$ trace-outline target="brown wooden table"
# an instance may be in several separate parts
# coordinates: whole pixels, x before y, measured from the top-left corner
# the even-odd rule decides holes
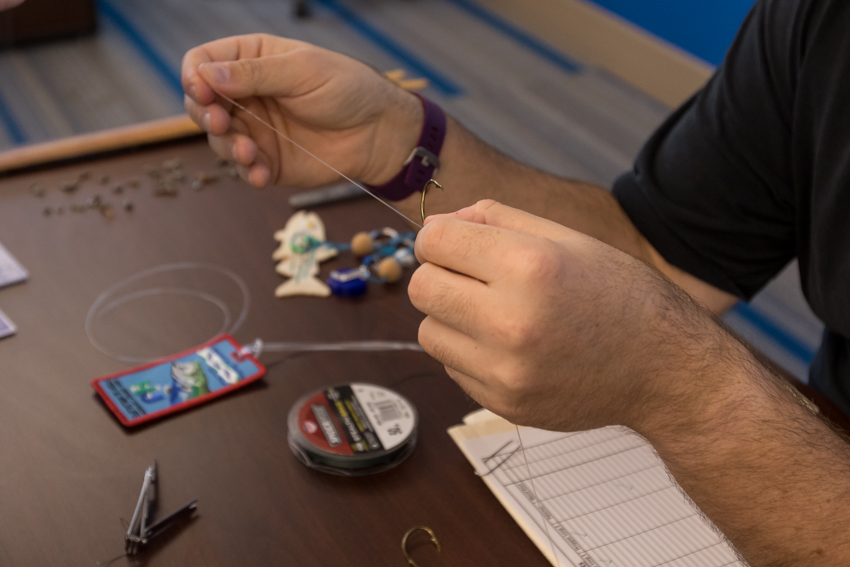
[[[204,140],[195,138],[0,177],[0,240],[32,273],[29,282],[0,290],[0,307],[20,327],[16,337],[0,340],[0,566],[13,567],[94,565],[123,551],[124,520],[131,517],[146,466],[159,461],[161,515],[198,498],[198,519],[154,544],[132,564],[160,566],[406,565],[399,546],[405,530],[420,523],[433,528],[444,547],[439,555],[425,537],[414,538],[411,550],[419,565],[547,565],[545,560],[484,485],[445,432],[476,407],[428,356],[420,353],[324,353],[289,356],[271,366],[265,379],[218,401],[135,430],[124,429],[92,392],[91,379],[129,367],[94,350],[83,331],[87,312],[100,292],[143,269],[178,261],[204,262],[233,270],[248,284],[252,297],[249,317],[235,337],[244,343],[260,337],[267,341],[415,340],[420,317],[406,297],[406,278],[395,287],[371,285],[368,295],[359,299],[273,298],[274,289],[283,279],[274,272],[272,235],[292,213],[284,190],[257,190],[227,176],[197,193],[184,186],[177,198],[155,197],[144,166],[180,156],[189,175],[218,167]],[[347,381],[365,381],[393,387],[414,402],[420,414],[419,444],[410,459],[394,470],[362,479],[335,477],[309,470],[294,458],[286,443],[288,410],[300,396],[327,385]],[[140,336],[147,342],[183,347],[214,334],[222,315],[189,298],[163,315],[144,317]],[[330,240],[347,241],[355,232],[387,226],[404,229],[401,219],[370,199],[320,208]],[[132,214],[116,208],[114,221],[95,212],[73,213],[67,209],[96,193],[118,205],[125,197],[135,202]],[[87,170],[93,175],[73,196],[60,192],[58,186]],[[142,186],[114,196],[109,188],[137,176]],[[357,264],[345,253],[322,266],[323,277],[334,267]],[[48,188],[46,197],[35,197],[28,189],[36,181]],[[64,215],[43,216],[46,206],[66,208]],[[143,346],[127,341],[125,352]],[[103,174],[111,177],[107,186],[98,181]]]
[[[118,555],[123,549],[124,520],[131,516],[145,469],[157,458],[160,469],[160,514],[199,499],[198,519],[155,543],[131,564],[157,566],[407,565],[398,546],[405,530],[421,523],[434,529],[444,548],[438,555],[425,536],[414,538],[411,550],[421,567],[459,565],[547,566],[547,562],[483,484],[445,432],[476,407],[428,356],[417,353],[325,353],[262,357],[272,364],[265,379],[219,401],[134,430],[124,429],[93,394],[90,379],[129,367],[92,348],[83,329],[87,312],[101,291],[145,269],[172,262],[198,261],[235,271],[249,286],[252,300],[249,316],[235,337],[245,343],[259,336],[267,341],[415,340],[420,316],[410,304],[404,291],[409,274],[396,286],[371,286],[367,296],[356,299],[273,298],[273,291],[280,281],[270,257],[277,244],[271,237],[292,213],[284,190],[256,190],[227,176],[197,193],[183,185],[179,197],[155,197],[145,168],[178,156],[191,177],[199,170],[221,173],[203,138],[180,138],[197,131],[184,120],[168,121],[0,154],[0,203],[0,240],[32,273],[27,283],[0,290],[0,307],[19,325],[18,336],[0,340],[0,567],[83,566]],[[392,471],[365,478],[334,477],[307,469],[291,453],[286,443],[288,410],[300,396],[324,386],[345,381],[365,381],[393,387],[414,402],[420,414],[419,444],[410,459]],[[222,314],[194,299],[170,298],[171,303],[112,322],[115,330],[138,322],[135,342],[127,331],[102,338],[122,353],[149,354],[173,344],[175,351],[213,336]],[[403,220],[370,199],[320,208],[331,241],[347,241],[355,232],[389,226],[404,230]],[[67,208],[98,193],[116,206],[116,219],[110,220],[96,212],[72,213]],[[58,187],[87,170],[92,176],[73,196],[60,192]],[[321,267],[323,277],[333,268],[356,265],[352,257],[345,254]],[[42,165],[48,161],[111,150],[110,156]],[[30,193],[33,182],[48,188],[43,199]],[[64,215],[43,216],[44,207],[64,207]],[[131,214],[118,207],[125,197],[136,205]],[[158,142],[156,146],[121,150],[124,145]],[[823,399],[815,397],[828,416],[837,417]],[[137,190],[125,186],[130,177],[142,180]],[[125,192],[116,196],[109,189],[123,182]]]

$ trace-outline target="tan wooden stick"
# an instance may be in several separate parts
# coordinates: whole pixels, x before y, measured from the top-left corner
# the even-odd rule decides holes
[[[172,117],[145,122],[124,127],[96,132],[13,149],[0,153],[0,173],[50,163],[56,161],[75,158],[137,146],[172,140],[203,133],[185,114]]]
[[[0,173],[46,164],[56,161],[83,157],[100,153],[198,135],[203,133],[185,114],[146,122],[128,126],[75,136],[58,140],[16,148],[0,153]],[[429,82],[425,79],[408,79],[404,70],[398,69],[383,73],[387,78],[402,88],[408,90],[419,90],[427,88]]]

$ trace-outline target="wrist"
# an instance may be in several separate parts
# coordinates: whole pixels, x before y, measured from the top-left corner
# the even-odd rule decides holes
[[[384,117],[378,124],[375,131],[372,151],[368,163],[359,179],[368,185],[377,186],[387,183],[397,175],[404,162],[416,145],[423,127],[425,118],[423,106],[418,97],[409,92],[393,87],[395,94],[401,94],[388,99]]]
[[[423,97],[416,95],[422,105],[424,117],[420,133],[413,149],[402,162],[399,172],[387,182],[379,185],[372,185],[368,188],[378,196],[390,201],[401,201],[412,195],[423,191],[426,184],[436,176],[436,172],[440,167],[439,157],[446,137],[447,129],[447,119],[445,113],[438,105]]]
[[[636,374],[641,385],[635,398],[640,401],[629,410],[627,425],[648,439],[654,444],[718,432],[718,428],[732,412],[738,411],[762,393],[764,381],[769,379],[770,373],[741,342],[724,329],[704,308],[688,300],[688,306],[678,305],[676,309],[665,313],[655,325],[648,325],[646,334],[657,341],[653,348],[645,348],[643,352],[653,352],[652,360]]]
[[[638,424],[641,434],[651,442],[665,459],[689,454],[700,446],[732,446],[742,433],[760,422],[776,422],[779,417],[777,406],[789,402],[803,413],[810,412],[789,392],[793,387],[778,378],[736,339],[723,331],[727,335],[721,350],[710,353],[700,371],[689,375],[682,375],[678,385],[666,399],[664,404],[654,416],[644,419]]]

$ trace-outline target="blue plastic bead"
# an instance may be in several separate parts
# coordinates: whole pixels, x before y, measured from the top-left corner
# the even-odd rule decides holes
[[[334,271],[328,279],[327,283],[334,295],[344,297],[354,297],[364,294],[367,290],[367,281],[361,277],[345,278],[346,275],[355,272],[360,272],[360,268],[351,268]]]

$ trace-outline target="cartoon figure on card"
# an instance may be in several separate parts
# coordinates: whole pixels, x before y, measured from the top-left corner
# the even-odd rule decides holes
[[[130,391],[141,399],[144,403],[154,403],[164,399],[165,396],[169,394],[170,390],[168,386],[163,387],[159,385],[155,385],[149,380],[144,381],[130,386]]]
[[[265,373],[265,369],[251,353],[243,353],[241,345],[230,336],[221,335],[196,348],[126,371],[94,380],[92,384],[97,392],[123,425],[130,427],[194,406],[222,395],[260,379]]]
[[[280,241],[280,245],[273,255],[273,259],[279,262],[276,268],[277,273],[292,278],[280,285],[275,292],[276,298],[297,295],[330,296],[331,290],[327,285],[316,277],[319,273],[319,263],[337,255],[337,249],[325,242],[325,228],[317,213],[299,211],[288,220],[285,228],[275,233],[275,239]]]
[[[171,368],[171,375],[173,382],[171,389],[171,403],[174,404],[198,397],[209,392],[207,379],[200,362],[192,361],[194,362],[173,362]]]

